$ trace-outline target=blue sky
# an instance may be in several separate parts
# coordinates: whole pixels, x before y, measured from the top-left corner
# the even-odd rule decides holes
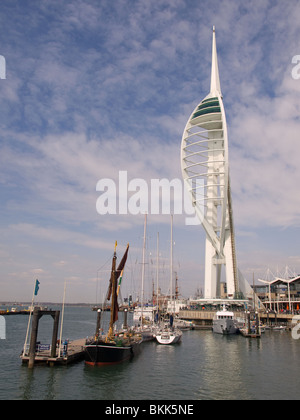
[[[132,244],[123,294],[139,288],[144,217],[128,215],[101,216],[96,212],[97,182],[103,178],[118,179],[119,170],[128,171],[128,179],[181,178],[180,157],[181,138],[186,122],[194,108],[209,92],[212,28],[215,24],[221,85],[228,124],[230,168],[239,267],[247,279],[263,277],[267,269],[282,270],[287,265],[300,273],[300,194],[299,140],[300,126],[300,81],[292,78],[292,58],[300,52],[300,3],[296,0],[283,1],[159,0],[100,0],[2,0],[0,14],[0,54],[6,58],[6,79],[0,81],[0,300],[30,300],[36,277],[40,282],[39,300],[61,302],[65,280],[68,284],[67,301],[94,302],[98,277],[98,291],[106,289],[108,263],[116,239],[121,254],[127,242]],[[204,244],[205,235],[201,226],[185,226],[184,217],[176,216],[174,220],[175,268],[178,273],[182,295],[189,296],[203,286]],[[163,291],[167,292],[170,237],[170,217],[148,215],[147,277],[149,293],[155,272],[156,233],[160,231],[161,265],[160,273]]]

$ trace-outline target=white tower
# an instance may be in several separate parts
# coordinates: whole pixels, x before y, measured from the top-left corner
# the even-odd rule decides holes
[[[181,152],[182,174],[192,202],[206,232],[205,273],[205,298],[211,299],[220,297],[220,283],[222,266],[225,266],[228,299],[239,298],[242,293],[246,294],[251,293],[251,288],[244,280],[238,270],[236,262],[235,241],[230,184],[228,158],[228,146],[227,127],[219,76],[216,45],[215,28],[213,28],[212,57],[211,80],[210,92],[195,109],[188,121],[183,134]]]

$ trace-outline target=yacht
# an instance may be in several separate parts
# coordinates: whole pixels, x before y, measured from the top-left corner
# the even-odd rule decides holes
[[[133,316],[133,320],[135,324],[147,323],[152,324],[154,321],[154,312],[156,308],[155,308],[151,306],[149,307],[137,307],[134,309]]]
[[[182,331],[176,328],[171,327],[166,325],[164,329],[159,330],[156,335],[156,340],[159,344],[168,345],[175,344],[180,342],[182,337]]]
[[[173,215],[171,215],[171,261],[170,268],[171,266],[170,275],[170,292],[169,323],[170,324],[166,323],[163,328],[159,329],[156,335],[156,341],[160,344],[168,345],[171,344],[175,344],[180,342],[182,337],[182,331],[179,329],[173,326],[174,320],[174,315],[173,317],[174,309],[174,303],[172,291],[173,271]]]
[[[226,306],[224,304],[222,312],[221,310],[217,312],[213,321],[213,332],[216,333],[226,335],[237,334],[239,331],[237,324],[237,323],[234,317],[234,313],[227,310]]]

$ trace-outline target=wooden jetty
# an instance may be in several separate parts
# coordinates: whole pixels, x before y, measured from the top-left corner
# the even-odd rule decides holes
[[[56,364],[69,364],[83,359],[84,355],[84,351],[85,339],[76,340],[71,342],[59,343],[57,339],[60,315],[60,311],[42,310],[36,307],[33,312],[30,341],[29,348],[27,348],[27,335],[25,342],[23,351],[20,357],[21,357],[22,363],[27,363],[29,368],[33,368],[35,364],[40,363],[48,364],[52,366]],[[39,320],[46,315],[52,316],[53,320],[52,345],[38,345],[37,340],[38,334]],[[29,323],[28,328],[29,330]]]
[[[260,324],[260,320],[259,313],[254,311],[250,312],[251,311],[246,311],[245,314],[245,328],[240,329],[240,334],[243,336],[247,338],[261,338]],[[252,327],[251,324],[254,325],[255,328]]]
[[[44,348],[42,345],[40,349],[38,345],[35,353],[34,364],[43,364],[51,366],[58,365],[66,365],[84,360],[84,347],[86,342],[85,338],[69,342],[67,348],[63,348],[67,345],[62,346],[62,354],[60,355],[58,354],[59,350],[59,346],[56,346],[56,351],[55,356],[51,355],[51,348]],[[30,358],[29,354],[22,355],[21,354],[21,359],[23,364],[29,364]]]
[[[261,338],[261,333],[257,333],[246,331],[248,330],[240,329],[240,333],[243,337],[250,338]]]

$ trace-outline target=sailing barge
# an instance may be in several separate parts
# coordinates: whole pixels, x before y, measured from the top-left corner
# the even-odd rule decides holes
[[[128,244],[124,255],[117,269],[116,268],[116,263],[117,259],[116,252],[117,243],[116,241],[113,258],[111,274],[107,296],[107,300],[111,302],[111,314],[109,330],[107,336],[101,336],[98,331],[93,339],[87,342],[85,346],[85,363],[91,365],[103,365],[120,363],[131,358],[139,352],[140,346],[142,339],[141,335],[133,333],[126,329],[120,330],[117,334],[114,330],[114,325],[118,318],[119,307],[118,302],[118,296],[121,284],[124,269],[127,259],[129,247]]]

